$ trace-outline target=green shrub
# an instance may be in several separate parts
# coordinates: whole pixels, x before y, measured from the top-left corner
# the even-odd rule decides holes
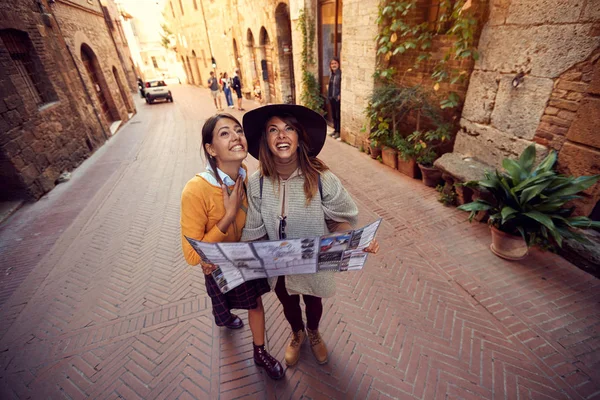
[[[584,242],[584,237],[576,229],[600,228],[600,223],[583,216],[571,216],[575,207],[566,207],[567,202],[580,198],[577,194],[592,186],[600,179],[600,175],[576,177],[559,175],[552,169],[557,159],[556,153],[553,151],[534,169],[536,151],[533,143],[522,154],[518,160],[504,159],[503,164],[504,171],[486,172],[484,180],[467,182],[465,186],[479,189],[482,194],[482,198],[457,208],[470,212],[470,222],[479,210],[490,212],[489,224],[506,233],[521,235],[529,246],[536,245],[546,248],[562,247],[563,239],[573,239]]]

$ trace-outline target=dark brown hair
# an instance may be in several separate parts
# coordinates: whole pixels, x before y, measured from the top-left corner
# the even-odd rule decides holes
[[[276,180],[278,176],[273,154],[268,146],[266,130],[266,123],[273,117],[278,117],[285,123],[296,131],[298,135],[298,164],[301,172],[304,177],[304,192],[307,205],[319,190],[318,183],[320,174],[329,169],[324,162],[316,157],[309,157],[308,153],[310,148],[310,139],[303,127],[293,115],[286,114],[280,115],[271,115],[265,122],[260,140],[259,157],[260,163],[259,167],[262,176],[269,177],[272,181]]]
[[[332,61],[336,61],[338,64],[338,70],[342,71],[341,70],[341,66],[340,59],[338,57],[334,57],[330,59],[329,65],[330,73],[333,74],[334,72],[331,68],[331,63]]]
[[[217,181],[221,186],[223,183],[217,171],[217,163],[215,158],[209,154],[206,148],[206,144],[212,144],[214,135],[214,130],[218,121],[225,118],[230,120],[242,126],[240,122],[236,118],[230,114],[226,113],[221,113],[210,117],[206,120],[202,128],[202,147],[204,151],[205,157],[208,161],[215,175]]]

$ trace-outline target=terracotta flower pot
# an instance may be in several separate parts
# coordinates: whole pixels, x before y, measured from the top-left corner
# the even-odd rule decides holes
[[[406,161],[401,155],[397,155],[397,169],[402,173],[412,178],[416,179],[420,179],[420,171],[415,160],[416,159],[411,158]]]
[[[380,146],[376,146],[371,143],[370,146],[370,155],[372,159],[377,159],[382,154],[382,150]]]
[[[370,154],[371,150],[371,146],[370,139],[366,138],[368,139],[364,139],[363,144],[363,148],[366,154]]]
[[[397,152],[395,149],[388,147],[383,147],[382,152],[382,160],[385,165],[391,168],[396,169],[397,167]]]
[[[442,172],[435,167],[428,167],[418,164],[420,170],[422,175],[422,180],[425,185],[429,187],[436,187],[441,180],[442,176]]]
[[[496,255],[507,260],[519,260],[525,258],[528,254],[528,248],[526,242],[521,236],[513,235],[503,232],[492,226],[491,225],[492,243],[490,246],[491,251]]]

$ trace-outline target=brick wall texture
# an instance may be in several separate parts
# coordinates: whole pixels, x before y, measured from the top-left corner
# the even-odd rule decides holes
[[[564,73],[555,81],[552,93],[537,130],[534,140],[559,152],[558,167],[560,172],[570,175],[587,175],[600,174],[600,138],[597,131],[600,121],[600,50],[596,50],[586,61],[577,64]],[[600,198],[600,183],[582,193],[584,198],[576,201],[579,214],[589,215]]]
[[[75,46],[85,43],[81,35],[94,38],[88,45],[96,51],[105,81],[107,96],[115,110],[115,119],[128,120],[128,110],[124,102],[127,97],[121,96],[112,70],[113,66],[122,77],[126,76],[120,63],[99,3],[57,1],[51,5],[41,1],[41,8],[34,2],[26,0],[0,2],[0,29],[2,36],[0,43],[0,64],[5,74],[0,75],[0,199],[15,198],[36,199],[53,188],[59,175],[76,167],[110,136],[110,122],[102,117],[99,104],[94,96],[95,86],[90,82]],[[25,46],[28,56],[25,67],[17,61],[11,48]],[[28,88],[32,82],[37,84],[37,89]],[[9,44],[14,37],[17,44]],[[129,104],[129,110],[133,112],[133,104]]]
[[[600,173],[600,143],[593,127],[598,125],[600,74],[598,65],[600,41],[600,15],[595,2],[563,2],[558,0],[538,1],[532,0],[490,1],[490,12],[479,43],[481,58],[476,64],[469,84],[461,121],[462,129],[458,135],[454,151],[474,157],[493,166],[500,167],[503,158],[518,156],[524,148],[534,142],[558,152],[558,168],[560,172],[576,176]],[[577,213],[589,215],[600,197],[600,183],[586,191],[585,198],[577,203]],[[522,77],[516,88],[513,81],[520,73]]]

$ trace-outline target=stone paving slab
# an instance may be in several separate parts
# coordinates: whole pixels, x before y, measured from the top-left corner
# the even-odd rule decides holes
[[[274,383],[253,365],[250,329],[232,332],[214,326],[201,272],[185,263],[179,247],[179,199],[184,183],[204,166],[200,156],[200,127],[213,110],[207,90],[175,85],[176,102],[148,106],[138,102],[138,115],[74,174],[71,181],[58,187],[40,202],[22,208],[0,229],[1,271],[12,268],[0,281],[0,315],[4,323],[0,331],[0,396],[4,398],[153,398],[400,399],[474,398],[493,399],[600,399],[600,281],[554,255],[535,252],[526,260],[513,263],[498,259],[488,250],[490,236],[485,225],[466,223],[466,214],[438,203],[436,191],[395,172],[345,144],[328,139],[322,156],[359,204],[361,224],[379,217],[385,218],[379,233],[382,250],[361,272],[339,274],[337,297],[326,300],[321,331],[330,350],[330,363],[318,367],[306,346],[299,365],[287,369],[285,379]],[[273,293],[265,295],[268,347],[281,360],[290,331]],[[256,160],[247,161],[251,169],[256,168]]]

